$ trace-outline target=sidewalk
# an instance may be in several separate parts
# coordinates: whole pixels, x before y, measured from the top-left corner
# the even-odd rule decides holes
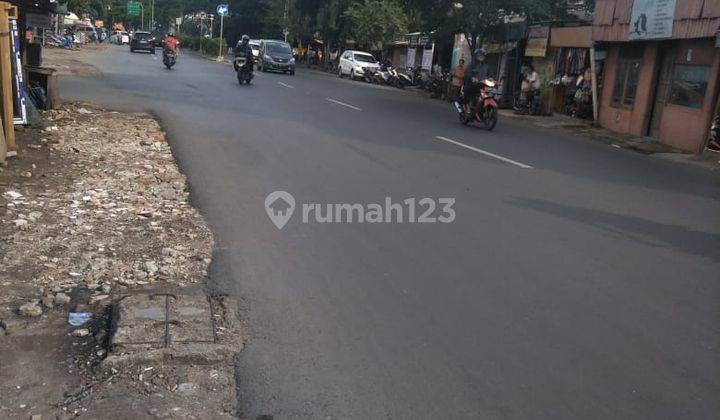
[[[697,155],[687,153],[656,141],[650,138],[633,136],[616,133],[598,126],[591,121],[574,118],[565,115],[555,114],[548,116],[538,116],[518,115],[512,110],[500,110],[500,116],[507,118],[511,118],[525,121],[539,127],[550,129],[568,130],[584,138],[601,142],[613,147],[628,149],[638,152],[677,162],[690,164],[713,170],[720,170],[720,153],[709,150]]]
[[[232,304],[221,297],[206,298],[203,285],[212,256],[213,237],[201,215],[189,204],[186,178],[179,172],[160,125],[149,115],[140,113],[118,113],[79,103],[43,113],[43,126],[18,131],[19,154],[0,167],[0,287],[0,355],[0,419],[53,418],[218,418],[233,417],[235,408],[235,385],[231,361],[241,346]],[[148,298],[157,306],[160,296],[170,295],[161,308],[173,309],[158,319],[147,306]]]

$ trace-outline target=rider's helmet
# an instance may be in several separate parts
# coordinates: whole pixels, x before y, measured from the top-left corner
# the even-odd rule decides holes
[[[249,42],[250,38],[248,35],[244,34],[241,38],[241,43],[243,44],[247,44]]]
[[[173,31],[172,29],[168,31],[167,35],[173,37],[175,37],[175,34],[174,29]]]
[[[484,48],[480,47],[481,48],[477,48],[474,52],[474,59],[477,61],[484,61],[486,57],[486,51]]]

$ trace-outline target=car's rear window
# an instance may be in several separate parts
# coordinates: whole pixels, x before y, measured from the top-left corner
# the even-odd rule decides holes
[[[292,52],[290,47],[289,44],[283,43],[267,43],[266,48],[267,52],[274,53],[285,53],[289,54]]]
[[[141,40],[145,40],[149,39],[151,35],[146,33],[137,33],[133,36],[136,38]]]

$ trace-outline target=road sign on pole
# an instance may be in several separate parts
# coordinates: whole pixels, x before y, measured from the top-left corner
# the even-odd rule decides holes
[[[222,60],[223,38],[223,28],[224,18],[228,13],[228,4],[222,3],[217,6],[216,10],[220,18],[220,29],[219,42],[218,57],[218,61]]]
[[[140,5],[138,2],[132,1],[128,1],[127,4],[127,12],[128,16],[136,16],[140,15]]]

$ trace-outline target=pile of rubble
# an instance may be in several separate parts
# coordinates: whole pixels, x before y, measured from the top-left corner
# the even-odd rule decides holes
[[[71,291],[80,285],[91,292],[90,303],[101,302],[113,294],[135,288],[161,283],[171,283],[179,288],[201,280],[206,275],[212,251],[212,236],[201,216],[189,204],[185,178],[175,166],[171,151],[157,122],[149,115],[111,112],[81,104],[68,104],[63,109],[45,112],[46,127],[36,131],[27,147],[45,153],[47,164],[23,168],[18,177],[10,177],[6,185],[0,184],[0,286],[7,292],[0,295],[0,314],[18,300],[19,313],[26,316],[40,316],[45,309],[69,304]]]

